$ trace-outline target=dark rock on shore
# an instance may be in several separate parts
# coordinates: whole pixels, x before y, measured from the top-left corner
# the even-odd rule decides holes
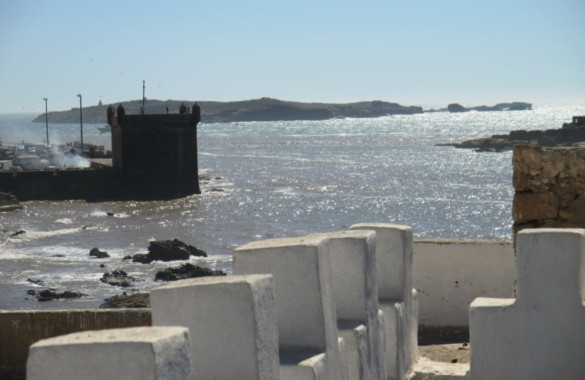
[[[104,302],[98,307],[102,309],[109,308],[149,308],[150,304],[149,293],[139,293],[128,295],[124,293],[123,295],[115,296],[108,298]]]
[[[154,260],[147,254],[136,254],[130,257],[126,256],[123,260],[133,259],[131,260],[134,262],[145,264],[148,264],[152,262]]]
[[[175,268],[168,268],[164,270],[157,273],[155,277],[155,281],[174,281],[184,279],[201,277],[210,276],[226,276],[227,274],[220,270],[214,270],[198,266],[188,263],[186,263],[179,267]]]
[[[187,259],[191,256],[207,257],[207,255],[204,251],[180,241],[177,239],[171,240],[151,241],[148,249],[149,251],[149,255],[155,260],[167,261],[176,260],[183,260]]]
[[[43,281],[38,279],[34,279],[28,278],[27,281],[31,283],[36,285],[43,286],[45,285]]]
[[[207,257],[206,252],[176,239],[170,240],[151,241],[148,248],[148,254],[137,254],[132,257],[133,262],[146,263],[150,263],[153,261],[164,261],[187,260],[192,256]]]
[[[98,248],[94,248],[90,250],[89,255],[89,256],[93,256],[97,258],[106,258],[110,257],[108,253],[105,251],[100,251]]]
[[[500,152],[510,150],[516,145],[521,144],[534,146],[551,147],[570,147],[576,144],[585,142],[585,124],[574,123],[565,123],[562,128],[558,129],[542,130],[513,130],[507,135],[493,135],[490,137],[468,140],[461,143],[457,143],[437,144],[437,146],[453,146],[459,148],[465,148],[474,149],[479,152]]]
[[[131,286],[131,282],[135,282],[139,280],[130,276],[123,270],[115,270],[104,274],[100,280],[104,283],[112,286],[129,287]]]
[[[49,289],[38,292],[34,290],[30,290],[26,293],[30,295],[36,296],[39,302],[51,301],[53,300],[62,299],[75,298],[79,298],[86,295],[82,293],[69,291],[65,291],[61,293],[56,292],[54,289]]]

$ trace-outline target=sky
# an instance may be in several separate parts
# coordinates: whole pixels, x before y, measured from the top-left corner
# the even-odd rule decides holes
[[[335,0],[264,0],[153,1],[87,0],[0,0],[0,113],[42,113],[46,107],[43,98],[48,98],[49,112],[78,107],[81,93],[84,106],[96,105],[100,100],[105,104],[142,98],[142,85],[145,80],[147,99],[228,101],[268,97],[291,101],[340,103],[369,100],[383,100],[407,105],[442,106],[455,102],[468,106],[514,101],[541,102],[585,99],[585,0]]]

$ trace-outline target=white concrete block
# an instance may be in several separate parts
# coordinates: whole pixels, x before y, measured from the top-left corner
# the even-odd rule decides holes
[[[179,281],[151,290],[151,304],[153,325],[181,325],[190,328],[193,369],[200,379],[256,379],[273,380],[279,377],[277,318],[275,304],[273,278],[269,275],[251,275],[247,276],[207,277]]]
[[[331,380],[339,378],[340,359],[336,323],[336,314],[331,289],[330,262],[328,252],[324,247],[324,238],[288,238],[267,240],[249,243],[234,250],[233,270],[235,274],[268,273],[274,276],[278,323],[281,362],[290,353],[294,356],[301,352],[306,358],[326,352],[325,362],[327,375]]]
[[[505,299],[478,298],[471,304],[470,315],[471,355],[471,376],[474,380],[493,379],[585,379],[585,361],[582,356],[585,351],[585,308],[583,304],[585,277],[585,229],[525,229],[518,234],[516,243],[517,263],[517,299]]]
[[[373,379],[372,370],[368,362],[369,358],[368,345],[367,328],[362,324],[356,326],[352,324],[346,327],[342,325],[338,325],[338,330],[339,336],[345,341],[345,362],[347,366],[348,378],[357,380],[362,379]]]
[[[412,289],[412,229],[408,226],[380,223],[361,223],[350,226],[349,230],[372,230],[376,232],[376,272],[378,292],[379,299],[392,299],[402,301],[411,297],[410,289]]]
[[[346,340],[346,358],[348,365],[348,374],[350,379],[377,379],[384,378],[383,346],[381,344],[381,336],[383,332],[380,328],[378,316],[378,296],[376,282],[376,232],[369,230],[356,230],[335,232],[311,235],[308,237],[321,237],[325,239],[325,247],[329,252],[329,256],[331,260],[332,286],[338,324],[338,333]]]
[[[179,380],[190,379],[191,373],[189,338],[188,328],[180,327],[138,327],[132,328],[80,332],[39,341],[30,347],[27,365],[27,380],[80,380],[128,379],[143,380],[149,379],[166,380]]]
[[[376,232],[376,276],[380,308],[384,314],[385,337],[386,345],[384,350],[385,354],[385,371],[388,379],[403,379],[406,374],[416,359],[416,355],[418,323],[418,306],[416,292],[412,286],[413,242],[412,229],[407,226],[379,223],[362,223],[350,226],[350,230],[371,230]]]

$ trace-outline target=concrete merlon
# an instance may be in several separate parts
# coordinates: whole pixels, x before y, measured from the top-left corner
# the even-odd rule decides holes
[[[585,229],[553,229],[544,228],[540,229],[525,229],[517,234],[517,282],[518,302],[528,302],[532,304],[545,304],[553,301],[557,303],[582,304],[583,292],[582,286],[585,282]]]
[[[343,231],[310,235],[309,237],[324,238],[324,246],[329,252],[329,257],[331,261],[331,272],[333,296],[338,320],[353,320],[365,323],[371,317],[375,315],[377,308],[377,291],[375,279],[375,260],[376,232],[369,230],[357,230],[353,231]]]
[[[255,274],[223,277],[209,277],[183,280],[151,290],[151,303],[154,325],[180,325],[188,327],[191,333],[191,359],[198,375],[205,379],[225,379],[242,378],[260,380],[269,380],[278,379],[278,334],[273,279],[270,274]]]
[[[474,380],[493,379],[523,379],[582,378],[585,373],[585,363],[581,354],[585,351],[585,308],[582,301],[585,249],[585,229],[526,229],[518,233],[516,245],[517,287],[517,299],[476,298],[470,306],[471,375]]]
[[[190,379],[192,373],[191,368],[188,329],[183,327],[136,327],[130,328],[80,332],[48,339],[36,343],[30,347],[30,353],[27,365],[27,379],[32,380],[97,380],[118,378],[164,380]]]
[[[363,223],[350,226],[350,230],[372,230],[376,232],[376,276],[378,291],[378,297],[382,299],[387,299],[404,300],[410,298],[410,294],[412,285],[412,229],[408,226],[382,223]]]

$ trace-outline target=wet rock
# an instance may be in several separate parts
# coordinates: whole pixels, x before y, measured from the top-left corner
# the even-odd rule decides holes
[[[150,263],[154,260],[147,254],[136,254],[130,258],[133,260],[131,261],[144,264],[146,264]]]
[[[174,281],[183,279],[210,276],[226,276],[226,273],[220,270],[214,270],[198,266],[189,263],[185,263],[179,267],[173,268],[168,268],[164,270],[158,272],[155,277],[155,281]]]
[[[107,216],[113,216],[116,215],[112,212],[107,212]]]
[[[151,241],[148,249],[149,253],[153,260],[167,261],[178,260],[187,260],[191,256],[207,257],[207,255],[204,251],[176,239],[172,240]]]
[[[85,295],[82,293],[70,291],[66,291],[59,293],[53,289],[46,289],[34,294],[27,293],[31,295],[36,295],[39,302],[43,302],[55,300],[60,299],[79,298]]]
[[[43,286],[45,285],[43,281],[41,280],[28,278],[27,281],[36,285]]]
[[[107,273],[106,272],[100,280],[104,283],[113,286],[130,287],[132,282],[138,281],[137,279],[130,276],[123,270],[116,270]]]
[[[177,239],[169,240],[151,241],[148,250],[148,254],[137,254],[132,257],[133,262],[146,263],[150,263],[153,261],[164,261],[187,260],[192,256],[207,257],[207,255],[204,251],[180,241]]]
[[[123,257],[122,260],[123,261],[131,260],[134,258],[130,255],[127,255]]]
[[[10,233],[10,237],[13,237],[18,236],[24,234],[26,234],[26,231],[22,230],[20,230],[15,232],[11,234]]]
[[[51,257],[59,258],[63,258],[66,256],[63,254],[54,254],[56,255],[52,255]]]
[[[93,256],[99,258],[106,258],[110,257],[108,253],[105,251],[101,251],[97,248],[90,249],[89,256]]]
[[[100,306],[101,309],[108,308],[146,308],[150,307],[149,293],[139,293],[128,295],[124,293],[123,295],[115,296],[109,298],[104,301]]]

